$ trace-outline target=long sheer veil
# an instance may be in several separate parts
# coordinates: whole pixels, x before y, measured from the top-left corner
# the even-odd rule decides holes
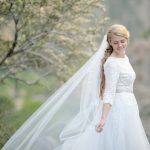
[[[56,149],[66,140],[71,138],[75,138],[83,133],[92,121],[95,113],[98,107],[102,102],[99,97],[100,71],[100,66],[101,60],[104,54],[104,52],[107,46],[107,36],[105,35],[99,49],[68,81],[46,100],[46,102],[36,111],[29,118],[13,135],[7,142],[2,149],[3,150],[51,150]]]

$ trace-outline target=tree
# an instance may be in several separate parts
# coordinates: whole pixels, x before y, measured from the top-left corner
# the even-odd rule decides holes
[[[0,37],[0,46],[1,50],[0,55],[0,82],[4,81],[9,78],[17,80],[22,81],[28,84],[33,84],[37,82],[42,78],[48,75],[56,75],[59,79],[64,80],[77,68],[76,65],[78,66],[86,60],[98,47],[101,32],[104,30],[104,25],[108,19],[105,16],[105,9],[102,1],[96,0],[50,0],[52,1],[46,0],[0,0],[0,28],[1,32]],[[21,77],[20,73],[24,71],[30,71],[28,70],[35,72],[39,74],[37,78],[33,81]]]

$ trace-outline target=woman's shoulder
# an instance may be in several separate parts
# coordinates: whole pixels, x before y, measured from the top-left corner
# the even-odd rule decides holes
[[[114,65],[114,67],[118,65],[118,61],[114,59],[113,59],[110,57],[109,56],[104,64],[105,67],[108,66],[112,67],[111,66],[113,67]]]
[[[120,71],[120,67],[118,63],[118,62],[108,58],[105,63],[104,66],[104,72],[115,73],[119,73]]]

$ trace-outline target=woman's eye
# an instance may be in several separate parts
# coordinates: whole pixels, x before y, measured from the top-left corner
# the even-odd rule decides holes
[[[124,39],[123,41],[122,39],[121,43],[125,43]]]
[[[113,44],[117,44],[119,43],[115,43]]]

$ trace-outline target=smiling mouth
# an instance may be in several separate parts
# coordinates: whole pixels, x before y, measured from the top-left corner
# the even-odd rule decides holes
[[[126,47],[119,47],[121,48],[117,48],[120,49],[124,49]]]
[[[124,48],[118,48],[118,50],[122,50]]]

